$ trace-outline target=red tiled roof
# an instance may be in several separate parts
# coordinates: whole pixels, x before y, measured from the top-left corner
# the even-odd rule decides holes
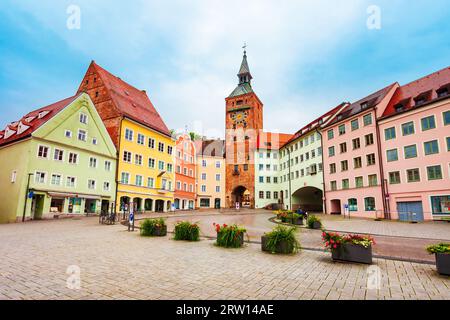
[[[220,139],[210,139],[208,140],[198,140],[194,141],[196,149],[196,152],[198,156],[202,155],[204,156],[219,157],[223,157],[224,155],[225,141]]]
[[[0,146],[4,146],[14,142],[25,138],[29,136],[48,121],[52,118],[60,111],[75,100],[80,94],[70,97],[52,104],[35,110],[30,112],[24,116],[18,121],[9,124],[5,130],[0,131]],[[6,139],[3,139],[7,128],[14,130],[16,132],[18,131],[19,123],[20,123],[29,128],[28,128],[19,134],[15,133]],[[42,112],[48,112],[41,119],[38,114]],[[28,123],[27,119],[30,120]]]
[[[383,113],[382,117],[386,117],[397,113],[395,107],[402,103],[404,112],[405,111],[412,109],[416,106],[414,99],[420,97],[418,96],[425,98],[424,103],[432,101],[438,98],[437,92],[436,91],[446,86],[450,93],[450,66],[441,70],[407,84],[399,87],[394,94],[391,100]]]
[[[308,124],[296,132],[286,143],[281,146],[282,147],[297,139],[304,134],[308,132],[312,129],[319,127],[319,120],[323,119],[324,123],[325,122],[345,105],[347,103],[341,103],[341,104],[337,106],[323,115]],[[313,124],[317,124],[316,126],[312,127]],[[304,131],[307,130],[307,132]]]
[[[91,64],[99,74],[110,93],[113,101],[121,114],[140,123],[148,126],[153,129],[169,136],[171,135],[169,130],[147,95],[145,91],[140,90],[132,86],[101,67],[93,61]]]
[[[257,148],[260,149],[277,150],[282,146],[290,139],[291,139],[293,135],[292,134],[278,133],[266,132],[262,132],[258,134],[257,143]]]

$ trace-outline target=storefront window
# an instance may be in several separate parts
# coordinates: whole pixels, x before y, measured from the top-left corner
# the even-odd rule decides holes
[[[357,205],[357,199],[353,198],[352,198],[348,200],[349,211],[356,211],[358,210]]]
[[[435,214],[450,214],[450,195],[446,196],[433,196],[431,197],[432,207],[432,213]]]

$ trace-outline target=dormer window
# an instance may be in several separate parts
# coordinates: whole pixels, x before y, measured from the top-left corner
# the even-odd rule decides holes
[[[364,109],[368,107],[368,102],[364,102],[360,104],[362,110],[363,109]]]
[[[439,89],[436,91],[438,98],[444,97],[448,95],[449,95],[449,91],[448,87],[444,87],[444,88]]]
[[[404,109],[404,105],[402,104],[398,104],[394,106],[395,112],[398,113],[403,111]]]
[[[49,112],[50,111],[41,111],[40,113],[39,111],[38,118],[39,119],[41,119],[46,116]]]
[[[415,106],[419,106],[425,103],[426,101],[425,97],[419,97],[415,99]]]

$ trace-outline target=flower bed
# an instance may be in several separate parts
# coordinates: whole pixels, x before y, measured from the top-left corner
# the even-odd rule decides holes
[[[296,252],[300,247],[299,243],[295,236],[296,228],[289,228],[282,226],[276,226],[272,232],[264,234],[261,238],[261,247],[262,251],[268,251],[266,252],[285,254],[290,254]]]
[[[143,236],[166,236],[167,234],[167,224],[166,226],[165,221],[162,217],[158,219],[145,219],[140,225],[140,235]]]
[[[197,241],[199,241],[200,233],[200,229],[197,223],[191,223],[188,221],[183,221],[177,223],[174,230],[175,235],[174,238],[176,240]]]
[[[343,236],[337,233],[330,233],[323,231],[322,236],[323,241],[325,244],[325,248],[331,251],[333,260],[346,261],[359,263],[372,264],[372,247],[375,243],[374,239],[370,236],[354,235],[351,234]]]
[[[238,225],[233,225],[229,226],[225,224],[222,225],[214,223],[213,225],[216,229],[217,235],[216,245],[221,247],[230,248],[239,248],[243,246],[244,242],[244,234],[246,233],[246,229],[236,226]]]
[[[432,245],[427,247],[427,251],[431,254],[435,254],[436,262],[436,268],[439,274],[446,275],[450,275],[450,244],[448,243],[439,243],[441,244]]]
[[[297,225],[303,225],[303,222],[304,216],[293,212],[294,211],[284,210],[279,210],[275,212],[277,216],[277,219],[284,223],[287,223]]]

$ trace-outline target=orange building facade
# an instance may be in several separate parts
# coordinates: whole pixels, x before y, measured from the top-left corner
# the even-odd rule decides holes
[[[196,155],[195,144],[191,139],[189,134],[182,134],[177,138],[176,145],[175,161],[176,163],[175,183],[174,206],[175,210],[192,210],[195,208],[196,196]]]

